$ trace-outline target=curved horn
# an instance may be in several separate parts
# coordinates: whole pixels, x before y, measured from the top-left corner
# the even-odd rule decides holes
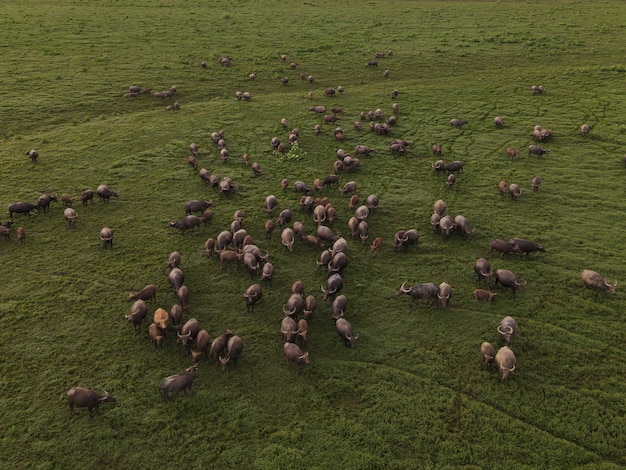
[[[326,293],[326,291],[322,285],[321,287],[321,291],[324,293]]]
[[[497,328],[497,330],[499,333],[503,335],[507,333],[506,332],[502,330],[502,328],[500,324]]]
[[[516,366],[514,365],[513,367],[508,369],[509,372],[513,372],[515,370]]]
[[[506,327],[508,328],[508,333],[511,334],[513,333],[513,328],[509,326],[510,327]]]
[[[400,288],[401,291],[405,293],[409,293],[411,290],[411,288],[405,288],[405,284],[409,281],[405,281]]]
[[[180,332],[181,331],[177,331],[177,336],[182,339],[183,337]]]

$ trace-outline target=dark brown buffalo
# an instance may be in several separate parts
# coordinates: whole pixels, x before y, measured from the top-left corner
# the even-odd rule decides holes
[[[98,413],[98,408],[101,403],[111,403],[115,402],[115,398],[113,397],[106,391],[102,395],[89,389],[81,387],[74,387],[69,389],[66,395],[71,415],[76,415],[74,407],[86,407],[89,412],[89,416],[91,417],[94,410]]]

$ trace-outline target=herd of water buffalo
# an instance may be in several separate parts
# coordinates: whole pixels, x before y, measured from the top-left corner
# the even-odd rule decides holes
[[[329,299],[336,332],[347,347],[354,348],[358,337],[345,315],[349,298],[341,293],[348,264],[348,240],[336,234],[333,224],[337,211],[328,196],[322,197],[323,192],[335,186],[341,197],[350,197],[349,208],[354,212],[347,223],[351,238],[365,244],[369,237],[368,219],[374,215],[380,203],[378,195],[371,194],[360,204],[355,179],[339,185],[340,175],[357,172],[360,164],[359,157],[369,157],[377,151],[365,145],[356,145],[354,156],[340,148],[330,175],[315,180],[311,186],[300,180],[293,183],[293,190],[300,195],[300,215],[313,218],[315,233],[305,233],[303,221],[295,219],[292,209],[283,209],[275,221],[273,213],[277,206],[277,197],[273,194],[266,196],[265,209],[268,219],[264,229],[268,239],[279,226],[281,244],[290,252],[297,240],[319,248],[320,254],[316,267],[327,270],[326,282],[322,289],[324,302]],[[191,354],[193,365],[180,373],[163,379],[158,388],[166,401],[171,393],[190,390],[197,374],[198,362],[202,356],[217,361],[225,368],[229,363],[236,364],[244,348],[243,339],[229,329],[212,339],[196,318],[182,318],[190,311],[189,292],[181,266],[181,255],[175,251],[168,258],[168,281],[177,300],[169,312],[159,307],[153,313],[147,334],[156,347],[161,346],[169,330],[175,333],[176,338]],[[253,281],[243,295],[243,303],[250,313],[263,297],[263,286],[271,286],[275,267],[243,226],[243,209],[234,213],[230,227],[207,239],[203,247],[207,256],[218,255],[220,270],[230,264],[243,266]],[[294,364],[298,375],[309,360],[309,353],[305,352],[310,320],[317,307],[316,296],[305,294],[302,281],[296,279],[283,308],[283,318],[279,325],[287,364]],[[480,350],[486,366],[495,361],[503,381],[515,371],[516,357],[510,346],[517,331],[516,321],[508,315],[496,326],[503,346],[496,352],[492,343],[484,342]],[[492,283],[511,290],[513,296],[525,290],[526,282],[509,270],[501,269],[492,272],[488,258],[479,258],[474,265],[479,284],[486,286],[473,291],[476,301],[494,301],[496,294],[490,291]],[[448,215],[444,200],[437,200],[430,220],[432,232],[446,238],[457,233],[466,239],[475,233],[464,215]],[[409,285],[403,281],[396,296],[409,295],[411,304],[423,301],[448,307],[453,291],[448,282]],[[212,222],[214,205],[212,200],[190,200],[184,204],[185,216],[171,221],[170,226],[184,232]],[[157,284],[150,284],[143,289],[130,295],[128,301],[133,302],[126,319],[138,333],[148,315],[148,303],[156,299]],[[33,203],[22,201],[8,205],[9,220],[0,226],[0,234],[9,240],[14,214],[46,213],[58,196],[44,194]],[[102,403],[116,401],[107,391],[102,394],[80,387],[73,387],[66,393],[70,411],[74,415],[74,407],[87,407],[90,415]],[[519,237],[506,240],[494,239],[489,242],[489,253],[525,255],[546,250],[539,244]],[[388,135],[396,120],[395,116],[384,120],[382,110],[362,112],[354,125],[355,132],[364,127],[361,121],[370,120],[370,130],[378,135]],[[237,191],[236,183],[228,176],[220,178],[204,167],[197,171],[201,179],[221,197],[228,197]],[[415,227],[397,230],[391,242],[393,249],[406,251],[419,242],[420,234]],[[461,161],[445,162],[439,158],[432,166],[433,173],[446,175],[448,188],[455,184],[456,176],[465,167]],[[597,272],[584,270],[581,274],[583,285],[594,290],[615,292],[616,284],[610,283]],[[85,207],[97,196],[105,203],[118,194],[105,185],[99,185],[96,191],[86,190],[79,198]],[[297,141],[300,129],[293,129],[284,143],[277,136],[270,140],[272,152],[282,153]],[[73,197],[64,193],[60,199],[65,205],[63,215],[70,228],[74,227],[77,217]],[[222,164],[229,158],[223,129],[210,134]],[[326,114],[326,106],[317,105],[309,109],[323,116],[323,122],[333,124],[344,108],[334,107],[331,114]],[[395,139],[388,146],[393,156],[405,155],[412,142]],[[499,186],[501,192],[518,200],[521,194],[518,184],[507,185],[503,180]],[[113,248],[113,230],[104,226],[99,234],[103,248]],[[537,143],[548,142],[553,131],[537,126],[532,135]],[[198,169],[199,145],[192,142],[187,161],[194,169]],[[537,144],[528,146],[528,154],[539,158],[550,151]],[[377,253],[385,241],[377,236],[370,245],[372,253]],[[462,129],[469,122],[455,118],[450,121],[450,128]],[[155,95],[163,100],[175,95],[176,87]],[[236,92],[237,100],[251,101],[252,97],[249,92]],[[252,162],[253,177],[263,175],[260,164]],[[34,164],[40,156],[35,149],[25,152]],[[344,129],[336,128],[333,133],[338,142],[344,139]],[[126,96],[133,99],[142,90],[134,85]],[[520,154],[516,149],[507,148],[507,156],[513,160]],[[439,145],[432,145],[434,157],[441,157],[443,151]],[[493,121],[496,128],[504,128],[503,120],[498,116]],[[280,189],[287,192],[291,184],[284,178]],[[533,190],[538,191],[540,180],[535,176],[532,181]],[[25,241],[24,229],[20,227],[17,240]],[[545,92],[543,87],[532,87],[532,94]],[[324,91],[326,97],[336,96],[333,88]],[[368,61],[367,68],[377,67],[378,61]],[[581,136],[589,132],[589,126],[582,125]],[[244,165],[249,166],[249,155],[243,154]],[[220,62],[224,66],[230,66],[229,58]],[[283,117],[281,127],[287,129],[287,120]],[[399,111],[395,102],[392,108],[394,115]],[[393,90],[392,99],[398,98],[398,90]],[[319,135],[320,125],[315,125],[314,133]],[[385,53],[377,53],[376,59],[386,57]]]

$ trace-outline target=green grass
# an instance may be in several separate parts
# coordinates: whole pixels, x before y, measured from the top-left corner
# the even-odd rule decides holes
[[[77,227],[68,229],[59,202],[46,214],[14,217],[27,233],[26,243],[0,240],[3,280],[0,290],[0,400],[2,468],[149,468],[184,465],[196,468],[518,468],[614,468],[626,465],[626,354],[624,321],[624,156],[626,145],[623,2],[456,2],[404,1],[370,2],[170,1],[90,2],[32,0],[4,5],[0,14],[0,204],[35,200],[42,193],[78,195],[105,182],[120,195],[109,204],[76,205]],[[281,179],[312,181],[330,174],[338,147],[351,150],[359,143],[377,148],[356,173],[341,175],[341,184],[355,179],[362,199],[375,192],[382,205],[369,219],[370,237],[383,236],[383,251],[374,257],[367,246],[351,240],[343,293],[350,298],[346,315],[360,336],[355,349],[346,349],[335,333],[329,305],[320,300],[324,274],[314,268],[320,251],[300,243],[288,254],[277,237],[265,239],[265,196],[272,194],[313,232],[313,217],[299,211],[299,194],[279,189]],[[192,361],[170,333],[160,351],[149,342],[146,321],[137,335],[125,321],[128,293],[155,282],[159,290],[150,312],[176,302],[165,277],[168,253],[180,250],[185,281],[191,292],[191,312],[213,339],[228,327],[242,337],[245,347],[238,366],[224,371],[213,362],[201,362],[193,393],[162,402],[157,386],[164,377],[184,370]],[[246,313],[242,293],[253,282],[243,268],[225,267],[204,255],[204,241],[228,227],[237,208],[245,212],[244,226],[277,267],[274,282],[253,314]],[[546,254],[491,259],[492,269],[508,268],[529,282],[525,294],[500,291],[494,305],[475,304],[473,261],[487,254],[489,239],[523,237],[544,244]],[[279,326],[292,283],[299,278],[319,302],[309,336],[310,363],[299,377],[284,361]],[[507,314],[516,317],[520,330],[512,345],[518,360],[515,374],[505,383],[478,361],[481,341],[497,342],[496,324]],[[408,283],[447,281],[454,290],[450,308],[408,306],[408,297],[395,297],[399,286]],[[433,201],[445,199],[450,215],[465,214],[477,234],[471,240],[444,239],[429,232]],[[70,418],[64,392],[74,385],[108,391],[118,399],[90,420],[85,410]],[[352,130],[360,112],[380,108],[390,116],[392,89],[400,90],[398,122],[389,138]],[[214,199],[214,223],[183,235],[167,225],[184,214],[183,203],[191,199]],[[200,144],[199,166],[235,180],[237,193],[223,198],[205,185],[186,161],[190,142]],[[445,161],[461,159],[466,167],[451,191],[431,171],[431,144],[442,144]],[[270,138],[288,139],[279,122],[283,117],[300,130],[301,159],[281,160],[271,152]],[[315,104],[343,107],[344,143],[335,142],[331,124],[312,134],[321,118],[307,109]],[[618,294],[596,296],[579,283],[581,269],[593,269],[618,282]],[[131,101],[122,95],[134,84],[161,90],[177,85],[180,112],[164,110],[172,102],[142,95]],[[555,130],[549,154],[540,160],[525,156],[534,124]],[[338,211],[333,231],[348,236],[349,202],[334,189],[324,191]],[[421,232],[420,244],[404,253],[391,250],[395,231],[415,227]],[[223,166],[209,134],[223,128],[231,159]],[[414,141],[407,157],[392,157],[387,150],[391,137]],[[517,203],[498,194],[497,182],[519,183],[524,194]],[[115,230],[114,250],[102,250],[97,234],[104,225]],[[265,172],[256,178],[240,159],[245,151]],[[364,67],[377,51],[394,50],[374,68]],[[344,85],[346,93],[325,99],[324,88]],[[515,163],[505,158],[507,145],[521,150]],[[470,121],[463,130],[449,128],[452,117]],[[41,160],[33,166],[24,151],[37,148]],[[236,101],[235,91],[251,91],[252,102]],[[546,94],[531,96],[530,85],[545,85]],[[543,178],[539,192],[530,191],[530,178]],[[506,121],[502,131],[492,126],[496,114]],[[577,131],[583,122],[592,127],[585,139]],[[233,57],[230,68],[218,65],[222,56]],[[299,79],[300,72],[316,76],[312,84]]]

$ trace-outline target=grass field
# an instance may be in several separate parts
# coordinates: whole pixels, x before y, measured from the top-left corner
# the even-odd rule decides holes
[[[35,202],[42,193],[79,195],[104,183],[120,194],[109,203],[74,204],[79,219],[70,230],[60,201],[43,214],[15,215],[10,240],[0,239],[0,258],[4,268],[0,293],[0,425],[1,468],[291,468],[617,468],[626,465],[626,328],[623,321],[624,293],[626,107],[624,2],[351,1],[277,2],[254,0],[203,2],[196,0],[104,2],[31,0],[6,3],[0,13],[0,207],[16,201]],[[315,221],[299,209],[300,194],[279,187],[282,178],[308,182],[331,174],[338,147],[352,151],[360,143],[378,149],[355,173],[340,174],[340,184],[355,179],[362,202],[368,194],[378,194],[381,207],[368,218],[370,238],[384,238],[378,255],[348,235],[349,203],[334,187],[323,191],[338,212],[331,229],[350,240],[343,292],[349,299],[346,316],[359,336],[354,349],[343,347],[319,288],[327,276],[315,267],[321,251],[298,241],[291,254],[281,247],[279,233],[266,240],[264,198],[275,193],[279,211],[288,207],[312,234]],[[229,328],[245,341],[238,365],[224,370],[213,360],[201,360],[192,392],[163,402],[157,387],[162,379],[190,367],[191,359],[170,330],[161,350],[149,343],[147,319],[137,335],[123,317],[130,311],[127,295],[153,282],[159,286],[156,301],[149,304],[149,320],[157,306],[168,310],[177,300],[167,282],[166,258],[178,249],[192,302],[189,313],[214,338]],[[253,282],[243,267],[225,266],[204,254],[204,241],[228,228],[237,209],[245,211],[243,225],[277,269],[254,313],[246,312],[242,294]],[[491,286],[498,299],[492,304],[475,303],[473,261],[487,255],[490,239],[521,237],[541,243],[547,251],[527,257],[490,255],[491,269],[508,268],[527,282],[525,293],[516,294]],[[279,328],[292,283],[299,278],[319,302],[308,333],[310,362],[299,376],[285,362]],[[480,364],[479,349],[483,340],[498,346],[497,324],[506,315],[514,316],[520,329],[511,346],[517,357],[516,373],[506,382]],[[403,283],[448,282],[454,291],[450,307],[414,305],[395,292]],[[467,240],[456,234],[447,239],[431,232],[429,220],[435,200],[446,200],[449,215],[465,214],[476,234]],[[70,416],[64,393],[74,385],[109,392],[118,400],[90,419],[85,408]],[[167,225],[184,214],[185,200],[213,199],[214,223],[183,234]],[[352,129],[361,111],[380,109],[389,118],[395,88],[399,112],[390,137]],[[199,167],[234,180],[237,192],[225,198],[207,186],[187,163],[191,141],[200,144]],[[462,160],[465,167],[451,190],[431,171],[433,143],[443,146],[444,161]],[[300,159],[282,161],[270,148],[272,136],[285,141],[293,127],[300,128]],[[580,270],[592,268],[618,284],[616,295],[583,289]],[[534,125],[555,130],[543,159],[526,156]],[[420,243],[404,252],[391,248],[395,231],[417,227]],[[174,98],[123,97],[131,85],[178,91]],[[308,108],[315,105],[344,107],[338,123],[330,126]],[[230,159],[223,165],[209,134],[223,128]],[[387,148],[394,137],[414,142],[405,156],[392,156]],[[519,202],[497,193],[500,180],[522,186]],[[114,249],[102,250],[98,234],[105,225],[115,230]],[[256,176],[241,162],[244,152],[261,165],[264,175]],[[390,51],[375,67],[365,67],[377,51]],[[324,89],[341,85],[346,92],[327,99]],[[452,117],[469,121],[461,130],[448,126]],[[515,162],[505,156],[508,145],[521,150]],[[236,91],[251,91],[252,101],[237,101]],[[18,244],[15,227],[24,226],[27,241]],[[533,175],[543,179],[539,192],[529,188]],[[342,143],[332,136],[337,124],[346,132]],[[24,153],[31,148],[40,152],[36,165]],[[546,93],[531,95],[531,85],[544,85]],[[504,129],[494,128],[494,116],[504,118]],[[584,122],[592,128],[585,138],[578,131]],[[219,65],[225,55],[233,59],[229,68]],[[165,111],[177,99],[181,110]]]

